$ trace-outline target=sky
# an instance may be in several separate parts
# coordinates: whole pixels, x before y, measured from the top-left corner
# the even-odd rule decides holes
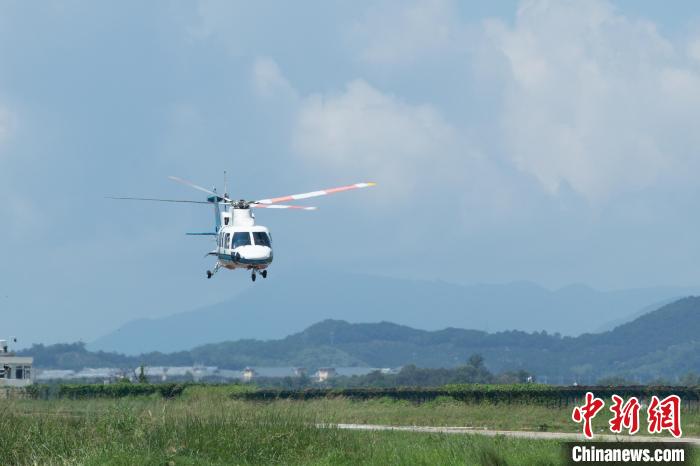
[[[28,2],[5,0],[0,18],[0,307],[3,334],[17,334],[25,343],[91,340],[134,318],[163,316],[219,302],[252,285],[246,273],[222,273],[207,282],[211,239],[186,237],[184,232],[210,230],[213,216],[207,206],[117,202],[103,196],[144,196],[202,200],[199,193],[167,180],[169,174],[221,189],[223,169],[229,171],[229,190],[236,198],[258,199],[364,181],[377,181],[377,188],[307,201],[319,211],[261,211],[257,221],[272,228],[276,258],[268,280],[300,270],[338,271],[467,284],[530,281],[553,289],[578,282],[604,290],[656,286],[695,286],[700,284],[699,216],[700,122],[700,9],[695,2],[615,1],[547,1],[462,2],[446,0],[365,2],[124,1],[120,2],[44,1],[41,9]]]

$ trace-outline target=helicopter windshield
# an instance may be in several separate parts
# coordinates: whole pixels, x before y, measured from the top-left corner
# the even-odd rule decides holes
[[[236,248],[240,246],[249,245],[251,244],[250,232],[236,232],[233,236],[232,244],[232,248]]]
[[[261,246],[265,246],[269,247],[271,246],[270,242],[270,238],[266,232],[254,232],[252,233],[255,244]]]

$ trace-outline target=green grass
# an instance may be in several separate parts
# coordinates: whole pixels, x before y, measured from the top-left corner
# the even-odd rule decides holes
[[[446,397],[440,397],[433,401],[418,404],[407,401],[384,398],[362,401],[355,401],[341,398],[317,399],[303,401],[279,400],[270,402],[264,406],[274,407],[297,406],[316,417],[320,422],[395,425],[438,426],[457,426],[505,430],[516,430],[562,432],[580,432],[582,427],[571,420],[572,407],[549,407],[539,404],[520,404],[465,403]],[[700,413],[696,406],[691,409],[683,409],[681,417],[684,436],[700,436]],[[609,434],[607,422],[612,416],[607,407],[594,419],[594,426],[597,432]],[[643,428],[647,424],[642,411],[639,418]]]
[[[354,432],[335,429],[318,429],[314,425],[319,419],[314,410],[300,403],[283,403],[263,406],[229,400],[218,396],[207,397],[200,394],[177,400],[164,400],[156,398],[137,398],[117,400],[74,400],[2,402],[3,415],[0,419],[0,448],[3,462],[11,464],[306,464],[557,464],[560,452],[558,443],[456,435],[434,435],[400,432]]]
[[[420,405],[386,400],[359,402],[346,400],[280,401],[269,403],[253,403],[230,399],[231,387],[189,387],[180,398],[169,400],[154,396],[117,399],[59,400],[46,401],[30,400],[0,400],[0,464],[101,464],[129,465],[134,464],[216,465],[221,464],[478,464],[493,465],[560,464],[562,458],[559,443],[551,441],[492,438],[475,435],[454,435],[401,432],[374,432],[316,428],[315,423],[375,423],[401,425],[433,425],[478,426],[508,429],[539,430],[544,424],[549,431],[574,431],[578,428],[568,419],[570,409],[550,409],[539,406],[467,404],[441,399]],[[684,429],[689,428],[684,417]]]

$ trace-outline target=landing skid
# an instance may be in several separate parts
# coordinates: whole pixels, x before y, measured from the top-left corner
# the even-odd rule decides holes
[[[211,279],[214,274],[216,274],[221,267],[220,263],[218,262],[217,262],[213,270],[208,270],[206,271],[207,279]]]
[[[263,278],[267,278],[268,273],[267,270],[262,270],[260,273]],[[251,279],[254,283],[256,280],[256,272],[254,271],[252,271],[251,275]]]
[[[219,270],[222,266],[218,261],[213,269],[214,270],[207,270],[206,273],[207,279],[211,279]],[[257,277],[256,271],[254,268],[251,273],[251,279],[254,283],[255,282]],[[261,271],[260,270],[260,275],[265,279],[268,275],[268,271],[266,269]]]

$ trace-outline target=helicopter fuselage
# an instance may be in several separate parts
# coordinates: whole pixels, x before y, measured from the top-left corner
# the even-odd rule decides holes
[[[236,208],[230,207],[223,211],[218,210],[220,222],[217,227],[217,249],[210,254],[218,256],[218,267],[229,269],[246,269],[254,272],[258,270],[262,271],[270,265],[273,259],[272,247],[270,233],[267,227],[255,224],[255,217],[249,208]]]
[[[214,207],[215,229],[203,232],[190,232],[186,235],[216,237],[216,248],[208,253],[207,256],[216,256],[217,260],[213,269],[205,271],[209,280],[220,268],[233,269],[246,269],[251,271],[251,280],[256,281],[256,271],[265,279],[268,275],[267,269],[272,262],[273,256],[270,231],[265,227],[255,224],[255,216],[250,208],[313,210],[317,207],[283,204],[288,201],[295,201],[357,189],[375,186],[374,182],[365,182],[310,192],[256,200],[230,199],[227,193],[226,172],[224,172],[224,195],[218,194],[215,188],[208,189],[178,177],[170,176],[172,180],[208,194],[206,201],[155,198],[151,197],[109,197],[113,199],[198,204],[209,204]]]
[[[268,228],[260,225],[244,226],[222,226],[217,236],[217,242],[216,255],[221,266],[228,269],[264,270],[270,265],[273,259],[272,245]]]

